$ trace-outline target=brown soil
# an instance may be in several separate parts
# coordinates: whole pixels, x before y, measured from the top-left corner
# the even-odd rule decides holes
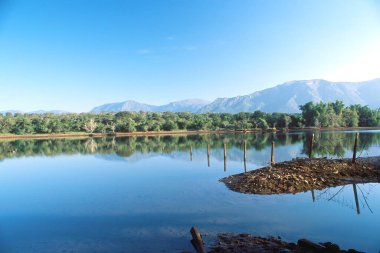
[[[288,161],[275,164],[272,166],[259,169],[246,173],[238,174],[221,179],[220,181],[225,183],[231,190],[242,193],[255,194],[270,194],[293,193],[303,192],[316,189],[319,190],[326,188],[355,183],[361,183],[380,182],[380,157],[359,158],[354,165],[350,159],[328,159],[324,158],[310,159],[299,158]]]
[[[352,249],[346,250],[341,250],[339,246],[335,244],[330,242],[322,243],[315,243],[305,239],[300,239],[297,244],[284,241],[280,238],[270,237],[258,237],[247,234],[233,235],[235,234],[226,233],[224,234],[220,234],[215,244],[210,249],[209,253],[248,253],[283,252],[308,252],[312,253],[316,252],[331,253],[349,252],[351,253],[360,252]]]

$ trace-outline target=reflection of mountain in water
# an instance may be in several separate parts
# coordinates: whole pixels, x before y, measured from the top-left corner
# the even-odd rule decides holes
[[[141,160],[148,159],[156,156],[159,154],[153,153],[148,153],[144,154],[137,152],[132,155],[134,156],[126,157],[120,156],[116,154],[96,154],[95,156],[96,158],[108,161],[115,161],[124,162],[135,163]]]
[[[220,134],[198,135],[168,136],[158,136],[107,138],[83,139],[55,139],[0,141],[0,159],[34,156],[48,156],[81,154],[86,155],[95,155],[100,158],[110,160],[121,160],[131,162],[156,156],[166,156],[175,159],[188,160],[191,147],[193,160],[206,158],[208,145],[210,146],[211,158],[223,162],[223,144],[227,145],[227,160],[232,161],[243,162],[243,148],[245,142],[247,149],[247,162],[260,164],[265,163],[269,158],[272,138],[276,144],[275,154],[277,161],[289,160],[294,157],[308,154],[310,134],[302,133],[292,133],[290,134]],[[355,136],[353,132],[316,132],[313,155],[320,156],[343,157],[352,152]],[[368,132],[361,132],[360,139],[360,150],[367,150],[372,146],[380,146],[380,132],[376,131]]]

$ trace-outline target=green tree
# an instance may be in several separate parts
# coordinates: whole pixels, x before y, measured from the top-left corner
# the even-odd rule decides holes
[[[172,120],[168,119],[167,119],[163,125],[163,127],[162,127],[164,131],[170,131],[177,130],[178,128],[177,124]]]
[[[302,113],[302,116],[305,122],[305,125],[308,126],[317,126],[318,124],[318,118],[320,114],[317,109],[315,104],[313,102],[309,102],[304,105],[302,105],[301,104],[300,109]]]
[[[349,127],[358,127],[359,125],[359,116],[356,110],[353,110],[349,108],[345,108],[343,111],[343,116],[344,126]]]

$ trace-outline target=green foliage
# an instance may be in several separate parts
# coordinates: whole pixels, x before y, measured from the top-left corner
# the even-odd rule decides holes
[[[359,125],[359,115],[355,109],[346,108],[343,112],[343,121],[346,126],[351,127],[358,127]]]
[[[380,119],[379,110],[371,110],[368,106],[354,105],[346,108],[342,101],[335,101],[337,102],[323,103],[316,103],[310,102],[299,107],[302,112],[302,117],[306,126],[311,127],[358,127],[356,126],[365,127],[375,127],[380,125]]]
[[[0,134],[48,134],[86,131],[90,133],[140,132],[157,131],[196,130],[244,130],[276,128],[323,127],[374,127],[380,125],[380,114],[379,110],[372,110],[368,106],[354,105],[347,107],[340,101],[329,103],[316,103],[310,102],[304,105],[300,106],[301,114],[272,113],[266,113],[259,111],[251,113],[243,112],[236,114],[218,113],[195,114],[187,112],[172,113],[168,112],[127,112],[92,114],[88,113],[55,115],[53,114],[12,114],[0,115]]]

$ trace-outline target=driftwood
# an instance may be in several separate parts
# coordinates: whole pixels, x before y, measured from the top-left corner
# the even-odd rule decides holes
[[[206,253],[204,246],[204,243],[202,239],[201,235],[199,231],[196,227],[192,227],[190,231],[193,239],[192,238],[191,242],[197,253]]]

